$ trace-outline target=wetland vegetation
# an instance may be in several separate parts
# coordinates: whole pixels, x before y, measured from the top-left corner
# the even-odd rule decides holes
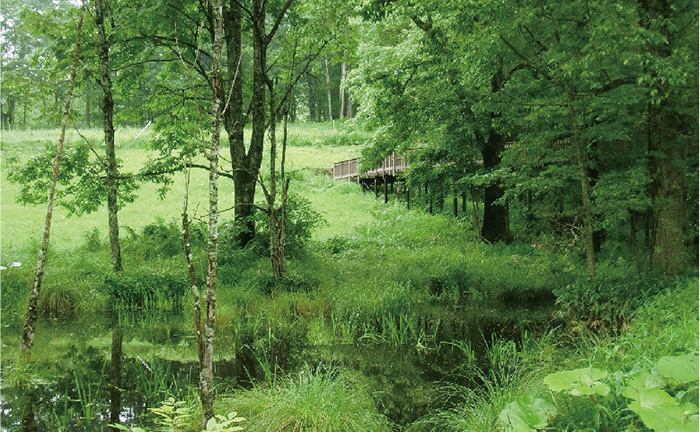
[[[33,1],[3,3],[4,33],[0,202],[2,376],[0,428],[4,431],[370,431],[696,431],[698,427],[698,334],[697,9],[689,2],[550,2],[546,5],[484,2],[270,1],[152,2],[95,0],[83,3]],[[365,172],[393,153],[405,154],[411,168],[401,174],[368,179],[386,187],[384,196],[363,185],[362,173],[353,181],[333,179],[333,163],[360,157]],[[84,13],[81,53],[72,42]],[[66,83],[72,57],[74,82]]]

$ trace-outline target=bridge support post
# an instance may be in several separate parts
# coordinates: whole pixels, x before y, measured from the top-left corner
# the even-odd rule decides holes
[[[377,180],[376,176],[373,180],[373,186],[375,197],[378,197],[378,189],[377,184]]]
[[[405,195],[407,207],[408,210],[410,210],[410,191],[406,184]]]
[[[458,217],[458,199],[456,193],[453,197],[453,213],[455,218]]]

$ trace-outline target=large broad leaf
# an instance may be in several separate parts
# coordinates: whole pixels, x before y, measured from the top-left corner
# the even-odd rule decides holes
[[[698,421],[698,407],[690,403],[686,403],[681,405],[677,405],[675,399],[666,392],[658,388],[641,388],[625,387],[623,390],[623,395],[634,400],[629,405],[629,409],[638,414],[645,425],[649,428],[657,432],[697,432],[700,425]]]
[[[656,366],[657,371],[664,376],[681,383],[685,383],[698,381],[699,369],[698,365],[699,359],[698,355],[685,355],[683,356],[666,356],[660,358]]]
[[[508,404],[504,410],[502,410],[498,418],[499,422],[504,425],[506,430],[514,432],[536,432],[536,429],[541,429],[546,427],[549,421],[556,413],[556,407],[551,403],[543,399],[526,396],[517,399],[517,400]]]
[[[567,391],[574,396],[587,395],[596,395],[605,396],[610,392],[610,388],[607,384],[600,382],[607,377],[607,372],[601,370],[596,368],[582,368],[578,369],[558,372],[547,375],[544,379],[544,383],[553,391]]]

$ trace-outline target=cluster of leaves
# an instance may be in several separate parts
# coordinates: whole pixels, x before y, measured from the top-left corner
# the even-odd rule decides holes
[[[639,269],[632,263],[621,257],[612,262],[607,261],[601,263],[597,280],[592,282],[585,278],[581,278],[573,283],[555,288],[554,292],[559,310],[558,315],[566,320],[570,331],[577,333],[590,330],[617,333],[624,330],[627,326],[633,311],[643,304],[646,299],[659,291],[658,281],[643,269]]]
[[[313,230],[326,223],[321,214],[314,209],[310,201],[298,194],[290,193],[287,204],[285,254],[289,257],[300,256],[303,252],[311,239]],[[219,262],[223,265],[233,262],[240,249],[236,240],[239,229],[245,229],[246,223],[240,226],[233,221],[221,223],[219,234],[220,243],[219,250]],[[269,252],[269,219],[264,212],[259,211],[254,213],[256,234],[255,239],[248,247],[253,249],[259,256],[266,256]]]
[[[79,215],[96,211],[106,199],[107,193],[104,178],[106,170],[101,157],[97,156],[92,146],[84,143],[71,143],[65,146],[61,161],[61,168],[59,172],[58,183],[59,187],[56,192],[57,203],[68,210],[72,214]],[[21,161],[17,156],[9,159],[8,181],[22,185],[16,199],[21,204],[39,204],[47,202],[47,199],[56,151],[56,143],[47,142],[40,154],[32,156],[26,161]],[[120,207],[135,200],[138,186],[134,177],[126,176],[117,181],[118,189],[118,206]]]
[[[178,401],[173,398],[169,398],[158,407],[150,408],[150,411],[157,416],[156,424],[158,432],[176,432],[189,430],[190,422],[192,415],[192,409],[183,401]],[[245,430],[245,427],[240,425],[245,421],[245,418],[241,417],[234,411],[225,415],[216,415],[207,422],[205,431],[226,432],[235,432]],[[119,424],[112,424],[110,427],[129,432],[148,432],[147,429],[137,426],[132,428]]]
[[[619,372],[611,372],[591,367],[557,372],[547,375],[544,379],[544,384],[553,392],[566,394],[575,397],[588,397],[593,403],[586,409],[594,412],[590,418],[596,426],[613,421],[611,417],[617,415],[618,398],[623,397],[629,400],[625,407],[637,414],[646,427],[658,432],[682,431],[686,432],[696,431],[700,424],[698,418],[698,354],[693,354],[674,356],[664,356],[657,361],[653,373],[641,372],[626,374]],[[556,405],[565,402],[567,396],[554,397],[551,401],[530,396],[524,396],[508,404],[499,415],[499,421],[507,430],[515,432],[534,432],[550,425],[563,410]],[[577,417],[585,417],[588,413],[578,412]]]

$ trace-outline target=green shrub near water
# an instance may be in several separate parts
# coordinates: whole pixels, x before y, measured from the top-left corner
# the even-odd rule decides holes
[[[183,299],[190,288],[187,277],[183,272],[160,272],[145,268],[132,271],[128,270],[116,275],[109,273],[104,277],[104,285],[113,298],[115,308],[131,309],[136,308],[171,310],[180,307]]]
[[[263,386],[239,392],[232,398],[221,402],[229,406],[247,419],[247,429],[274,432],[371,432],[390,431],[389,421],[378,413],[368,392],[352,374],[346,371],[315,369],[307,367],[298,374],[289,376],[272,386]]]
[[[465,401],[452,410],[446,410],[416,423],[410,431],[437,430],[466,431],[507,430],[518,431],[547,429],[555,431],[588,430],[624,431],[644,430],[643,423],[657,431],[674,430],[697,430],[697,415],[698,397],[697,376],[685,383],[667,379],[664,374],[678,375],[680,360],[694,357],[693,364],[697,372],[697,354],[699,350],[698,326],[697,277],[667,282],[665,291],[649,300],[636,310],[627,330],[618,336],[578,338],[573,346],[558,345],[555,349],[531,365],[529,374],[513,376],[524,378],[502,383],[483,394],[467,389],[462,390]],[[668,429],[656,422],[657,418],[652,413],[679,414],[672,420],[677,428]],[[549,388],[568,391],[560,393],[553,399]],[[561,371],[566,371],[565,381],[559,376]],[[510,362],[498,361],[501,366]],[[665,423],[670,427],[670,417]],[[487,390],[489,381],[485,380]]]

